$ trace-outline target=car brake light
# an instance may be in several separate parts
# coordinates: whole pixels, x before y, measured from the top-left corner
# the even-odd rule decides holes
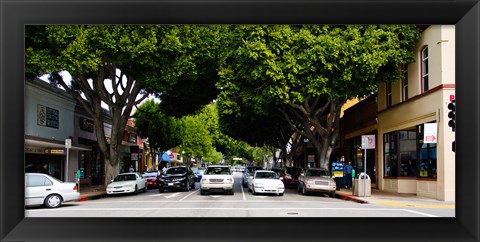
[[[73,189],[74,190],[76,191],[77,189],[77,185],[75,185]]]

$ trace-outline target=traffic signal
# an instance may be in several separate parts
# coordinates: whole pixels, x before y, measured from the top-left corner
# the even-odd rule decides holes
[[[448,114],[448,116],[450,119],[448,123],[448,126],[451,127],[453,132],[455,132],[456,118],[455,108],[456,109],[455,99],[448,104],[448,109],[451,111]]]

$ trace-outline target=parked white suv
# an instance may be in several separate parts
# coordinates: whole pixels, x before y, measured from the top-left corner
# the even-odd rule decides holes
[[[225,193],[234,194],[233,187],[234,183],[234,179],[229,167],[225,165],[212,165],[208,166],[204,173],[200,182],[200,191],[201,195],[205,195],[207,191],[221,191]]]

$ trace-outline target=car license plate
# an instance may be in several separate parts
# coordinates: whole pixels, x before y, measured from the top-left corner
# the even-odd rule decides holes
[[[173,186],[173,183],[168,183],[168,186]]]

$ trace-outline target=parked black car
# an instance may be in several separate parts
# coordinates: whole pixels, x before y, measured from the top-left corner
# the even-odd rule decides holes
[[[165,170],[159,177],[158,181],[159,187],[160,194],[166,190],[181,190],[188,191],[195,188],[195,181],[196,177],[194,173],[190,167],[182,166],[176,166],[174,167],[170,167]]]

